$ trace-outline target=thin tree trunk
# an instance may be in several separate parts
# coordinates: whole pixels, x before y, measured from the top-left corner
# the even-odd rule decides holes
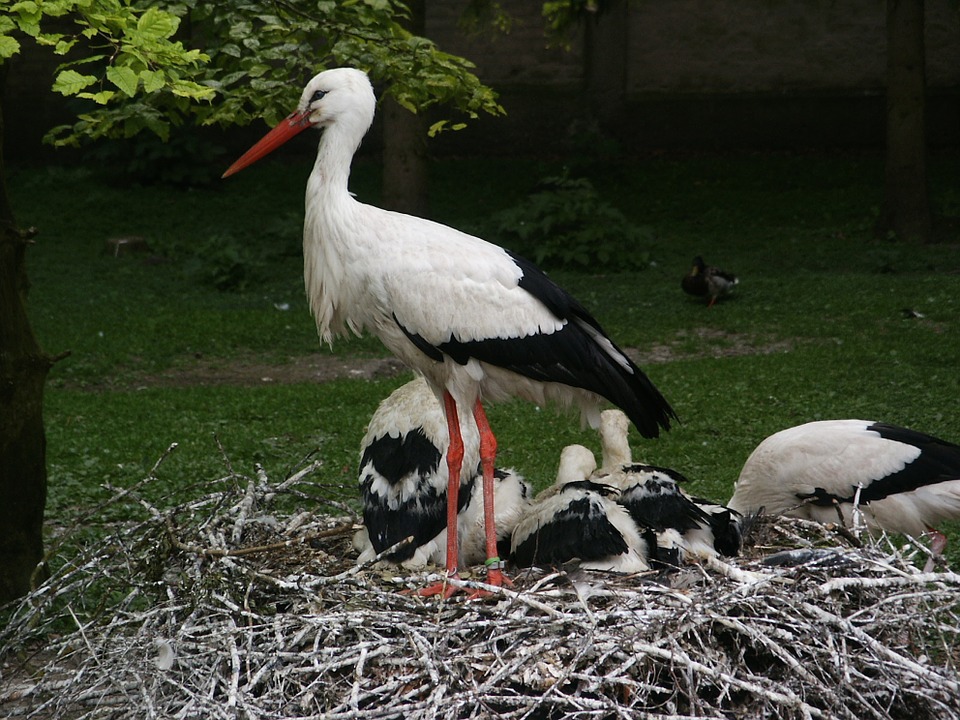
[[[44,429],[42,411],[44,385],[52,360],[40,350],[27,316],[25,302],[28,286],[25,261],[26,250],[35,231],[20,231],[16,226],[6,189],[2,144],[0,140],[0,603],[22,596],[38,578],[36,572],[43,555],[42,529],[47,486]],[[0,89],[5,85],[6,66],[0,64]],[[3,133],[3,116],[0,108],[0,139]]]
[[[622,113],[627,80],[629,9],[627,0],[610,0],[605,4],[602,12],[587,15],[584,22],[584,67],[585,87],[591,112],[603,125],[609,123]]]
[[[426,127],[422,115],[411,113],[388,96],[382,102],[383,140],[383,203],[386,208],[420,216],[428,215],[428,181]],[[405,23],[406,28],[415,34],[423,36],[425,28],[425,0],[415,0],[407,3],[411,14],[409,22]]]
[[[383,203],[385,208],[423,217],[428,215],[428,181],[426,129],[421,115],[412,113],[398,104],[392,97],[386,95],[381,106],[383,126]]]
[[[926,172],[924,0],[887,0],[887,142],[883,204],[876,228],[878,235],[885,236],[892,233],[899,239],[926,243],[931,238],[931,221]]]

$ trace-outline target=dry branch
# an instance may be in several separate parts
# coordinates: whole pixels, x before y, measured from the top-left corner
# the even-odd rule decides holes
[[[147,509],[146,520],[119,525],[109,536],[61,562],[44,585],[7,611],[7,623],[0,633],[0,716],[31,718],[351,718],[605,718],[960,718],[957,642],[960,638],[960,574],[921,572],[888,541],[853,540],[838,529],[795,520],[759,518],[754,529],[754,554],[734,562],[691,566],[669,575],[622,577],[576,570],[523,571],[512,589],[492,589],[470,578],[460,584],[493,590],[493,598],[477,602],[425,600],[398,591],[422,586],[427,579],[372,565],[357,566],[348,540],[357,518],[322,516],[311,506],[289,517],[272,508],[276,496],[302,497],[323,463],[315,461],[275,485],[259,467],[251,479],[229,467],[220,491],[171,509],[156,508],[139,496],[139,488],[155,480],[158,467],[133,488],[115,491],[115,502]],[[763,557],[798,548],[803,552],[779,555],[779,565],[764,564]]]

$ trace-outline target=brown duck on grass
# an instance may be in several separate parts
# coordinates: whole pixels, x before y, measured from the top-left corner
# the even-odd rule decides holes
[[[684,276],[681,282],[682,289],[687,293],[694,296],[708,298],[708,307],[712,307],[718,299],[731,293],[740,280],[733,274],[705,264],[701,256],[694,257],[692,266],[688,274]]]

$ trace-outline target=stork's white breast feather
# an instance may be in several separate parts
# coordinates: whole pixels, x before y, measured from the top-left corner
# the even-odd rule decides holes
[[[360,288],[364,291],[329,314],[321,303],[337,294],[316,284],[317,275],[324,280],[329,273],[322,264],[330,261],[328,253],[307,261],[306,279],[322,335],[338,316],[356,329],[381,328],[396,321],[434,346],[453,340],[464,342],[494,338],[514,338],[557,331],[566,324],[519,284],[523,271],[502,248],[435,222],[366,206],[361,226],[350,229],[351,244],[342,243],[347,262],[333,261],[341,274],[339,289]],[[305,235],[305,254],[312,254],[308,239]],[[345,228],[329,228],[326,232],[340,234]],[[324,236],[323,244],[332,239]]]

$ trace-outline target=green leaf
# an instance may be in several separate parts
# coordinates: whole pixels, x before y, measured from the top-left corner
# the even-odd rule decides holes
[[[203,86],[191,81],[176,80],[171,83],[171,90],[177,96],[189,98],[195,100],[212,100],[217,93],[211,88]]]
[[[171,37],[178,29],[180,22],[180,18],[152,6],[137,20],[137,29],[140,35],[149,40],[156,41]]]
[[[56,46],[62,39],[62,34],[56,33],[39,33],[34,37],[37,44],[41,46]]]
[[[151,93],[158,91],[164,87],[166,80],[164,73],[158,71],[142,70],[139,76],[144,85],[144,92]]]
[[[53,85],[53,90],[67,96],[75,95],[87,87],[93,84],[97,81],[97,77],[90,75],[83,75],[72,70],[66,70],[59,73]]]
[[[18,41],[10,36],[2,35],[0,38],[0,58],[4,59],[9,58],[18,53],[20,49],[20,45]]]
[[[73,39],[65,40],[61,39],[56,45],[54,50],[55,54],[60,55],[64,55],[71,50],[77,41],[76,38],[71,38]]]
[[[107,69],[106,73],[107,79],[129,97],[134,97],[137,92],[139,81],[138,75],[134,70],[129,67],[121,66],[120,67],[112,66]]]
[[[116,95],[115,91],[109,90],[104,90],[97,93],[82,92],[77,94],[77,97],[92,100],[100,105],[105,105]]]

